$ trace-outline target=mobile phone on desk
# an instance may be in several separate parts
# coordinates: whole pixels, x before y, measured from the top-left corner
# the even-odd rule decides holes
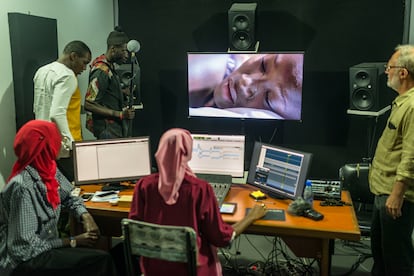
[[[81,197],[83,200],[84,201],[88,201],[93,197],[94,193],[83,193],[81,196]]]
[[[113,195],[117,195],[119,193],[116,191],[106,191],[108,192],[103,192],[95,195],[98,197],[105,197]]]
[[[236,211],[237,205],[237,203],[222,203],[221,207],[220,208],[220,213],[225,214],[232,214]]]

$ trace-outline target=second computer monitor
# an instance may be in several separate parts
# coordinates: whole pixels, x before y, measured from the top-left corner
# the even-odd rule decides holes
[[[194,173],[207,174],[215,174],[230,175],[234,177],[243,177],[244,173],[245,138],[245,135],[222,135],[200,134],[192,134],[193,142],[193,147],[192,158],[189,163],[190,168],[192,169]]]
[[[256,141],[254,147],[252,155],[250,167],[248,175],[247,183],[253,185],[266,192],[271,196],[279,198],[295,199],[302,194],[313,154],[305,152],[259,142]]]

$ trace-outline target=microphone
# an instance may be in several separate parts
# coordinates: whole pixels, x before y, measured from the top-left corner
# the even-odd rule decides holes
[[[301,197],[299,197],[294,200],[294,201],[290,203],[287,210],[289,214],[299,216],[303,215],[304,211],[313,207]]]
[[[136,40],[130,40],[127,44],[127,49],[129,52],[134,53],[138,52],[140,49],[140,43]]]
[[[311,204],[303,199],[302,197],[297,197],[294,201],[290,203],[287,210],[289,214],[296,216],[301,216],[309,218],[316,221],[322,220],[325,216],[314,209],[313,209]]]

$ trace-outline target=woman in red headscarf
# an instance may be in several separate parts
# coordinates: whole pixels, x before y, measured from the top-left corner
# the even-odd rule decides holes
[[[232,225],[224,223],[221,217],[214,191],[209,183],[195,176],[188,165],[192,155],[192,138],[189,131],[182,129],[170,129],[161,137],[158,149],[155,155],[159,172],[143,178],[136,184],[132,203],[129,218],[142,221],[164,225],[188,226],[193,228],[197,234],[198,258],[197,276],[208,276],[221,275],[221,267],[218,260],[216,247],[228,246],[233,238],[243,232],[251,223],[265,214],[265,210],[263,206],[258,205],[241,221]],[[187,268],[185,264],[145,258],[141,258],[141,270],[146,276],[167,275],[187,275]]]
[[[61,136],[55,124],[50,122],[39,120],[32,120],[22,126],[16,135],[14,143],[14,149],[18,159],[15,163],[11,174],[6,185],[0,194],[0,275],[71,275],[78,273],[78,275],[117,275],[110,255],[103,251],[80,247],[92,247],[98,238],[99,232],[98,228],[92,217],[87,211],[81,198],[70,195],[73,187],[56,167],[56,161],[61,145]],[[66,208],[79,220],[83,223],[85,232],[77,236],[69,238],[59,238],[57,224],[62,208]]]

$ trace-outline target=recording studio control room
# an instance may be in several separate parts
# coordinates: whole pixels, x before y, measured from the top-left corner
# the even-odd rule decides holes
[[[118,0],[14,0],[0,3],[1,72],[0,79],[0,192],[0,275],[166,275],[323,275],[414,275],[414,50],[411,0],[328,1],[278,0],[263,1],[175,0],[146,1]]]

